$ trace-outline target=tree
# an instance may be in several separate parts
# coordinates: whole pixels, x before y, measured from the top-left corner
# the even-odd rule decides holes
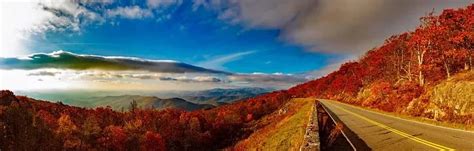
[[[63,147],[67,149],[76,149],[80,146],[81,142],[81,141],[78,137],[79,132],[78,128],[73,122],[68,114],[62,114],[60,118],[58,120],[58,129],[56,130],[56,134],[60,137],[63,142]]]
[[[384,45],[388,47],[386,49],[390,52],[391,50],[391,56],[389,57],[393,65],[393,69],[397,78],[397,81],[403,80],[405,79],[411,81],[412,79],[411,67],[411,63],[410,56],[411,56],[410,51],[407,51],[407,42],[410,36],[407,32],[402,34],[397,36],[393,36],[388,39]]]
[[[35,143],[38,139],[35,133],[35,128],[33,125],[33,117],[30,111],[27,110],[18,106],[9,106],[1,115],[0,119],[2,127],[0,130],[0,146],[1,150],[27,150],[32,148],[36,145]]]
[[[132,100],[131,104],[130,102],[129,111],[131,112],[135,112],[135,111],[138,107],[138,105],[136,101],[137,100]]]
[[[417,68],[418,72],[418,81],[420,86],[423,86],[425,83],[425,77],[423,73],[426,70],[424,65],[426,56],[425,55],[426,53],[430,53],[431,49],[433,49],[433,42],[432,40],[437,31],[435,30],[437,26],[435,26],[436,24],[436,18],[437,17],[433,16],[433,11],[426,16],[420,19],[422,24],[412,34],[411,38],[409,39],[408,44],[411,49],[414,53],[416,57]]]
[[[417,29],[413,34],[413,35],[410,39],[409,43],[410,47],[414,53],[416,57],[417,68],[418,72],[418,81],[420,86],[423,86],[425,81],[424,80],[423,70],[423,65],[425,57],[426,52],[430,49],[431,41],[426,39],[426,37],[427,31],[426,31],[422,29]]]
[[[127,139],[127,135],[124,130],[120,127],[118,126],[110,125],[105,128],[103,132],[104,133],[102,138],[99,139],[99,141],[104,148],[111,150],[116,150],[121,151],[125,150],[125,147]]]
[[[150,151],[165,151],[166,149],[165,142],[161,135],[159,133],[155,133],[150,131],[147,131],[144,136],[143,140],[141,144],[141,150]]]
[[[82,132],[81,130],[82,135],[82,139],[81,148],[83,144],[85,144],[85,146],[93,145],[89,147],[95,147],[96,145],[94,142],[99,136],[101,132],[101,129],[95,117],[94,116],[91,116],[87,117],[82,126]]]

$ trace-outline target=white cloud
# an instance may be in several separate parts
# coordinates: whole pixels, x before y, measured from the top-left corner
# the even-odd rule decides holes
[[[44,71],[40,71],[38,72],[33,72],[26,75],[30,76],[54,76],[59,72]]]
[[[75,2],[63,0],[58,1],[38,0],[29,0],[27,1],[0,1],[0,57],[11,57],[23,55],[27,55],[28,51],[26,46],[31,35],[37,34],[41,34],[48,30],[55,31],[65,31],[63,30],[79,31],[83,23],[102,22],[103,18],[98,14],[89,10]]]
[[[84,4],[87,5],[93,5],[97,4],[102,5],[109,5],[113,3],[114,3],[115,0],[79,0],[79,2]]]
[[[151,17],[153,17],[153,14],[151,10],[147,9],[140,8],[139,6],[127,6],[125,7],[118,7],[114,9],[111,9],[106,11],[106,15],[109,17],[120,17],[130,19],[141,19]]]
[[[204,67],[212,69],[224,70],[226,68],[222,67],[227,63],[238,60],[239,59],[244,56],[256,53],[256,51],[245,51],[243,52],[239,52],[222,56],[217,56],[219,57],[212,58],[203,62],[198,63],[198,65]]]
[[[12,2],[0,1],[0,37],[0,57],[7,57],[23,55],[27,53],[23,44],[27,41],[28,37],[28,31],[42,29],[33,27],[42,24],[52,15],[39,9],[36,4],[25,2]],[[31,15],[35,13],[35,16]]]
[[[229,80],[233,83],[237,85],[245,86],[250,87],[266,87],[280,89],[285,89],[300,83],[307,81],[308,79],[297,76],[284,74],[277,73],[271,74],[258,73],[254,73],[252,74],[237,74],[228,76]]]
[[[173,5],[178,5],[182,4],[182,0],[147,0],[147,6],[150,8],[166,8]]]
[[[222,80],[220,78],[212,76],[198,76],[194,78],[193,79],[193,80],[201,82],[222,82]]]

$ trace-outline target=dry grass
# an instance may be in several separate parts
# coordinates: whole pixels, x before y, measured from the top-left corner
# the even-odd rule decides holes
[[[283,108],[276,112],[271,114],[259,121],[259,125],[264,125],[256,131],[247,138],[237,143],[234,147],[235,150],[285,150],[283,151],[292,150],[299,150],[299,148],[303,142],[306,126],[313,110],[314,99],[306,98],[298,98],[290,101]]]

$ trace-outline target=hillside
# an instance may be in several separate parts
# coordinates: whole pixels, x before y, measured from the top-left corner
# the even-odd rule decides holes
[[[473,69],[472,59],[474,55],[474,4],[464,8],[455,10],[451,9],[444,10],[440,16],[429,15],[420,19],[422,24],[415,30],[391,37],[381,46],[369,51],[357,61],[345,63],[338,70],[318,79],[290,88],[289,92],[292,96],[303,97],[313,96],[336,100],[389,112],[394,112],[414,116],[419,116],[440,121],[459,123],[473,125],[474,117],[472,97],[474,84],[472,83]]]
[[[215,107],[216,106],[205,104],[196,104],[185,100],[180,98],[173,98],[163,99],[153,96],[128,95],[122,95],[118,96],[94,97],[87,100],[92,103],[91,106],[98,107],[105,107],[109,106],[113,109],[117,111],[128,110],[132,101],[136,101],[138,108],[147,109],[162,109],[171,108],[182,109],[188,111],[196,110],[201,109],[206,109]]]
[[[299,150],[303,143],[303,139],[305,134],[306,126],[308,124],[311,114],[314,110],[314,106],[315,100],[312,98],[297,98],[293,99],[286,104],[278,111],[266,116],[260,120],[258,120],[256,125],[260,128],[249,136],[249,137],[238,142],[233,148],[237,150]]]
[[[0,131],[0,149],[5,150],[27,150],[31,148],[36,148],[40,150],[60,150],[64,149],[79,150],[95,149],[104,150],[135,150],[140,149],[163,150],[215,150],[227,147],[248,136],[256,130],[256,121],[265,116],[276,111],[290,99],[285,91],[278,91],[262,95],[215,108],[206,110],[198,110],[190,112],[174,109],[155,110],[149,109],[137,109],[126,112],[118,112],[108,108],[101,107],[89,109],[65,105],[59,102],[53,103],[15,95],[10,91],[0,91],[0,127],[4,127]]]

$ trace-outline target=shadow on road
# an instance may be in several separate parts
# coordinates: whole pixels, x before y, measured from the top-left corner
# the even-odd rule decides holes
[[[366,143],[362,141],[359,137],[344,125],[332,112],[328,110],[321,104],[318,101],[316,104],[317,115],[318,119],[319,133],[321,148],[322,151],[358,150],[371,150]]]

